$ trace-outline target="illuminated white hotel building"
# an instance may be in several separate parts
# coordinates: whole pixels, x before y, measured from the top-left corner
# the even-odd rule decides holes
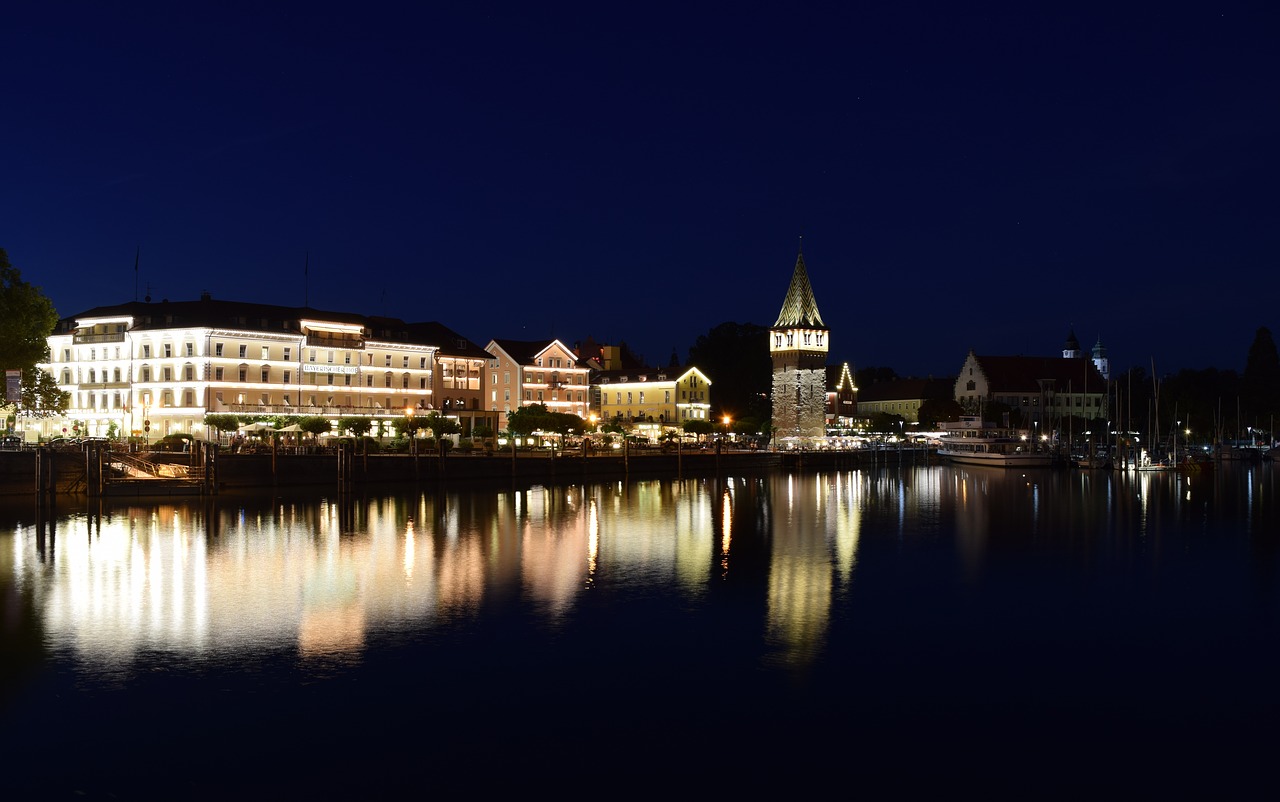
[[[114,423],[116,435],[142,434],[147,420],[149,440],[175,433],[204,433],[205,414],[265,415],[370,416],[377,422],[433,411],[459,419],[466,437],[477,424],[496,425],[482,408],[482,380],[489,354],[439,323],[406,323],[397,319],[212,299],[207,293],[197,301],[135,302],[95,308],[62,320],[48,340],[51,361],[41,365],[71,397],[66,418],[33,423],[44,437],[58,434],[74,420],[85,425],[81,435],[106,436]]]

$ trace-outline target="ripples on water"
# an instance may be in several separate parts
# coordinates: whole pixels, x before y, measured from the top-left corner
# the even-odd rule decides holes
[[[206,503],[70,505],[41,521],[19,508],[0,531],[0,585],[4,592],[6,751],[26,767],[27,790],[105,795],[160,788],[185,796],[333,795],[484,786],[549,787],[587,778],[600,793],[627,788],[814,791],[838,780],[846,791],[923,791],[960,781],[1032,796],[1085,787],[1108,770],[1125,787],[1161,787],[1166,775],[1139,777],[1121,756],[1198,760],[1182,783],[1209,779],[1208,763],[1255,754],[1251,732],[1276,713],[1277,551],[1275,478],[1267,465],[1197,476],[998,471],[944,467],[557,486],[497,487],[359,497],[219,497]]]

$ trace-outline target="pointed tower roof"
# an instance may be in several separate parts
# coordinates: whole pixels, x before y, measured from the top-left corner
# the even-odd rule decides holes
[[[1064,346],[1064,350],[1075,351],[1080,351],[1081,347],[1072,327]]]
[[[801,250],[798,255],[790,285],[774,328],[790,327],[826,328],[820,315],[807,273]]]

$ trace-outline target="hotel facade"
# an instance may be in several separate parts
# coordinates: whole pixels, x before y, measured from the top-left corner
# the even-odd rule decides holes
[[[385,431],[395,418],[434,411],[458,419],[465,438],[477,425],[497,426],[496,416],[482,408],[482,385],[490,355],[442,325],[299,308],[215,300],[206,294],[198,302],[136,302],[97,308],[61,320],[49,339],[50,361],[40,365],[71,398],[64,419],[29,422],[42,438],[57,435],[72,427],[79,436],[144,436],[150,441],[175,433],[210,436],[203,421],[207,413],[223,413],[241,416],[310,415],[332,418],[368,416]]]

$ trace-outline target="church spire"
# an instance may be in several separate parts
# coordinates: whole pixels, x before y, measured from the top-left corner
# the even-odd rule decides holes
[[[808,276],[801,247],[797,259],[789,288],[774,328],[801,327],[813,329],[826,328],[820,315]]]

